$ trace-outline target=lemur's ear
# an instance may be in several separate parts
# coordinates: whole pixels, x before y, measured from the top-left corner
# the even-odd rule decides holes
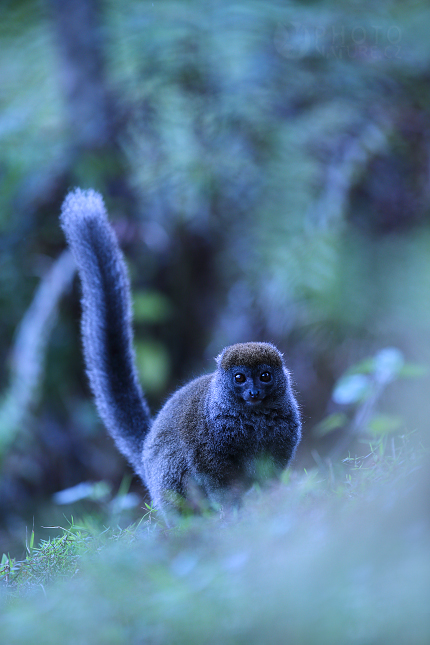
[[[224,350],[221,351],[214,359],[216,363],[218,368],[221,366],[221,363],[224,352]]]

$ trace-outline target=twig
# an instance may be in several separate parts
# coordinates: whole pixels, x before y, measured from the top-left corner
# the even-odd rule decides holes
[[[62,253],[42,280],[28,309],[24,316],[18,329],[15,342],[12,349],[11,362],[12,366],[10,384],[0,403],[0,457],[13,440],[25,421],[31,409],[37,402],[41,384],[45,353],[51,331],[56,319],[58,303],[63,293],[70,287],[75,271],[75,264],[71,253],[67,250]]]

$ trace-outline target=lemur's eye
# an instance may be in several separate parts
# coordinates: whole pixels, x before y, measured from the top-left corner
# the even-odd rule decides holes
[[[264,372],[260,375],[260,379],[261,381],[266,383],[271,381],[271,377],[272,379],[270,372],[266,372],[268,371]]]
[[[236,383],[241,384],[245,382],[246,380],[246,378],[244,374],[242,373],[237,373],[236,375],[235,373],[234,379]]]

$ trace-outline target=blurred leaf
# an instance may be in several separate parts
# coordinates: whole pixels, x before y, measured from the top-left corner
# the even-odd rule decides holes
[[[402,353],[397,348],[391,347],[383,349],[377,353],[374,360],[375,362],[375,366],[374,371],[376,380],[380,383],[387,383],[393,380],[399,373],[404,364],[404,358]]]
[[[428,366],[422,364],[414,363],[405,363],[402,367],[399,372],[399,376],[403,378],[418,378],[428,376],[430,370]]]
[[[373,416],[369,423],[369,429],[373,434],[378,435],[382,435],[391,433],[399,429],[402,425],[404,423],[401,417],[395,415],[385,414],[378,414]]]
[[[371,387],[370,379],[364,375],[360,374],[350,375],[344,376],[339,380],[335,386],[332,396],[333,401],[339,404],[348,404],[357,403],[366,398],[370,391]]]
[[[318,424],[314,427],[314,433],[318,436],[324,436],[329,433],[345,426],[349,418],[343,412],[337,412],[329,415]]]
[[[83,499],[100,500],[109,496],[111,492],[111,486],[105,480],[93,483],[89,482],[82,482],[72,487],[59,491],[52,496],[55,503],[61,505],[74,503]]]
[[[368,357],[349,367],[346,372],[347,375],[354,374],[372,374],[375,368],[375,364],[374,357]]]
[[[139,291],[133,294],[133,309],[135,321],[146,323],[156,323],[163,322],[171,316],[171,305],[168,299],[161,293],[154,291]]]
[[[149,392],[160,392],[165,388],[170,372],[170,360],[165,346],[161,343],[154,341],[138,341],[135,346],[137,367],[139,372],[144,391]]]

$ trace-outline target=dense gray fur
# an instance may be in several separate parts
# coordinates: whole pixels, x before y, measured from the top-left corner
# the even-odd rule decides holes
[[[191,381],[172,395],[152,422],[137,379],[132,346],[130,291],[125,264],[114,234],[108,222],[102,199],[96,192],[77,190],[68,195],[62,209],[62,225],[76,259],[83,287],[83,318],[82,329],[87,370],[100,414],[120,450],[129,460],[148,488],[155,506],[166,511],[172,506],[179,508],[185,504],[192,508],[208,505],[238,505],[245,490],[263,475],[272,476],[287,466],[294,453],[301,436],[300,416],[282,355],[270,343],[244,343],[227,347],[217,359],[217,368],[214,372]]]
[[[138,381],[132,345],[131,310],[129,282],[126,267],[115,236],[109,224],[101,195],[93,191],[82,191],[78,189],[69,194],[62,205],[61,222],[78,267],[82,284],[82,333],[87,370],[99,412],[109,432],[114,439],[120,451],[125,455],[136,470],[141,469],[141,455],[143,440],[150,427],[150,414]]]

